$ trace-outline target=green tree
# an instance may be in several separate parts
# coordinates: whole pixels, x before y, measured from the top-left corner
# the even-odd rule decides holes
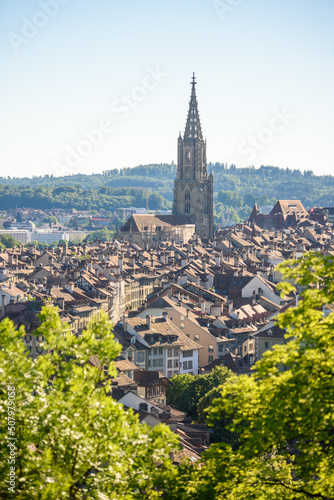
[[[51,223],[57,223],[58,221],[56,217],[54,216],[50,216],[48,217],[44,217],[42,221],[44,223],[50,224]]]
[[[286,345],[277,345],[256,363],[254,373],[250,376],[240,376],[237,383],[222,386],[221,395],[210,411],[211,418],[215,419],[223,415],[233,419],[229,429],[239,435],[239,447],[236,453],[231,447],[221,443],[212,445],[205,455],[205,463],[201,469],[195,467],[187,486],[182,475],[175,482],[175,489],[180,491],[180,498],[211,499],[303,499],[314,498],[330,500],[334,498],[334,382],[334,313],[324,314],[323,307],[334,302],[334,258],[310,254],[299,260],[290,260],[278,267],[288,281],[281,286],[284,293],[295,291],[299,287],[304,290],[298,307],[289,309],[278,317],[278,325],[286,330]]]
[[[7,234],[0,234],[0,244],[2,248],[14,248],[18,246],[19,246],[19,242],[16,241],[11,235]]]
[[[204,375],[194,375],[188,374],[174,375],[171,380],[173,385],[168,388],[167,393],[168,403],[177,409],[183,411],[196,420],[205,421],[204,413],[205,403],[204,397],[210,390],[219,386],[225,383],[227,379],[234,378],[233,373],[225,367],[218,366],[210,374]]]
[[[40,315],[40,326],[33,334],[45,337],[42,346],[45,353],[33,361],[24,345],[24,328],[16,329],[11,321],[4,319],[0,324],[0,399],[1,425],[0,432],[0,499],[34,499],[57,500],[61,498],[78,499],[146,499],[157,498],[166,487],[171,468],[170,453],[177,445],[177,440],[168,427],[162,425],[152,428],[140,424],[132,410],[126,410],[111,397],[112,379],[116,372],[113,360],[120,352],[120,346],[114,342],[110,322],[104,313],[84,330],[80,336],[73,335],[68,326],[63,324],[55,308],[44,307]],[[15,494],[8,489],[9,457],[8,438],[13,431],[15,438],[16,466]],[[90,365],[89,359],[93,354],[101,364],[101,369]],[[7,416],[15,415],[15,427],[5,425]],[[7,406],[8,394],[15,395],[15,406]]]
[[[113,236],[113,232],[104,227],[103,229],[97,230],[87,235],[85,239],[86,242],[92,242],[96,240],[100,240],[101,242],[110,241],[112,240]]]

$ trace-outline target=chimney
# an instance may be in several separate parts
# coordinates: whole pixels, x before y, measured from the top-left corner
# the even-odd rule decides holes
[[[205,300],[203,299],[201,299],[201,313],[205,313]]]
[[[128,316],[124,315],[123,320],[123,328],[124,332],[128,332],[128,324],[127,317]]]
[[[230,300],[228,302],[228,312],[230,315],[233,309],[233,302],[234,301]]]
[[[147,325],[150,330],[151,328],[151,317],[150,315],[146,315],[146,325]]]
[[[166,424],[170,427],[171,431],[176,432],[177,432],[177,420],[173,419],[170,419],[166,421]]]
[[[221,264],[221,254],[219,253],[218,252],[215,256],[216,266],[220,266]]]
[[[254,289],[252,296],[252,306],[256,304],[256,292]]]
[[[120,272],[121,274],[123,271],[123,253],[121,253],[118,260],[118,264]]]
[[[58,301],[59,306],[61,310],[64,310],[65,306],[65,299],[63,298],[59,298]]]
[[[182,268],[186,266],[187,264],[187,258],[185,257],[181,259],[181,266]]]
[[[6,298],[4,294],[2,294],[2,316],[4,319],[5,315],[5,298]]]

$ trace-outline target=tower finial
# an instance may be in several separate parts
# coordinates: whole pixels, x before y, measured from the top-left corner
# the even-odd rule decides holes
[[[198,108],[195,85],[197,84],[195,75],[194,71],[191,82],[191,95],[189,104],[189,108],[185,130],[184,139],[189,140],[193,140],[198,138],[202,140],[202,133],[199,115]]]
[[[196,81],[195,72],[193,72],[192,81],[191,83],[192,87],[192,93],[195,93],[195,86],[197,83]]]

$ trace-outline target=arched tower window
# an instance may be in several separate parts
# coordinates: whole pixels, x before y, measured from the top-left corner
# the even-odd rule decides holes
[[[185,199],[186,201],[190,201],[190,192],[187,190],[185,193]]]
[[[187,150],[186,153],[186,160],[190,160],[191,158],[191,154],[190,150]]]
[[[185,214],[189,214],[190,212],[190,203],[186,203],[185,206]]]

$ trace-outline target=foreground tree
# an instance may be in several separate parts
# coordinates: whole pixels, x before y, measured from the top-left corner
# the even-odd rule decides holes
[[[5,318],[0,325],[0,377],[1,419],[0,442],[1,446],[0,475],[0,498],[58,500],[62,498],[79,499],[157,498],[167,486],[171,468],[170,452],[177,447],[177,440],[167,426],[151,428],[140,425],[132,410],[126,411],[110,397],[111,387],[111,377],[115,375],[114,358],[119,354],[120,348],[114,341],[110,323],[104,314],[90,324],[80,337],[73,336],[60,319],[55,308],[43,308],[40,318],[41,324],[35,334],[44,337],[43,347],[46,352],[33,361],[29,356],[23,343],[24,329],[16,330],[12,322]],[[9,477],[11,453],[7,442],[15,443],[15,489],[10,489]],[[91,366],[88,362],[90,355],[96,355],[105,370]],[[15,404],[7,406],[9,400]],[[14,425],[9,417],[14,418]],[[14,437],[15,441],[7,438]]]
[[[187,483],[182,473],[175,481],[174,498],[245,500],[254,499],[299,499],[316,498],[329,500],[334,498],[334,313],[324,314],[324,306],[334,303],[334,258],[308,253],[302,260],[285,262],[279,269],[290,282],[282,285],[283,292],[296,291],[295,284],[304,289],[298,307],[289,309],[278,317],[279,326],[286,329],[287,343],[268,352],[256,363],[254,373],[250,376],[240,376],[237,383],[227,383],[222,386],[220,398],[215,401],[210,413],[212,420],[224,415],[233,419],[229,429],[239,435],[239,448],[235,453],[231,446],[220,443],[212,445],[206,454],[203,468],[184,467],[184,474],[192,479]]]
[[[235,375],[228,369],[224,366],[217,366],[210,374],[204,375],[194,375],[188,374],[174,375],[171,380],[172,384],[167,390],[167,399],[168,403],[178,410],[186,412],[188,416],[191,416],[195,421],[205,422],[206,416],[203,411],[206,407],[210,406],[212,399],[206,399],[206,397],[211,390],[220,386],[230,379],[235,379]]]

